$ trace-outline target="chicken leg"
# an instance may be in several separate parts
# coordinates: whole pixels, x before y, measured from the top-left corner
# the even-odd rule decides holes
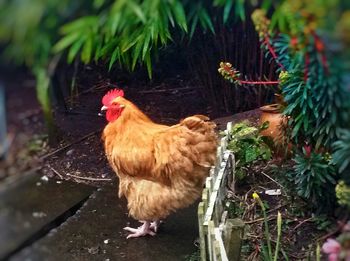
[[[153,236],[157,234],[151,230],[151,224],[149,221],[145,221],[142,226],[139,227],[135,229],[135,228],[128,227],[124,227],[124,230],[131,232],[132,233],[127,236],[127,239],[131,238],[135,238],[143,236],[149,235]]]
[[[150,228],[151,229],[155,232],[157,233],[160,225],[162,222],[163,221],[157,220],[152,222],[151,221]]]
[[[160,224],[164,222],[161,220],[156,220],[150,223],[150,229],[157,233],[159,228]],[[147,222],[142,220],[138,222],[145,224],[143,223]]]

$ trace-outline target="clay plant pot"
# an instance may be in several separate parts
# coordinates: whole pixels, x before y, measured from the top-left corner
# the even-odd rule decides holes
[[[262,113],[260,117],[260,124],[261,124],[267,121],[269,122],[269,127],[266,129],[261,131],[261,135],[270,137],[274,140],[278,139],[281,135],[280,126],[283,120],[283,116],[280,112],[280,105],[278,104],[271,104],[264,106],[260,107],[260,109]]]

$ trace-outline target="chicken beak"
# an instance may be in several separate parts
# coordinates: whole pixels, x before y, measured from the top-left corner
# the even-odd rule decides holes
[[[105,111],[109,108],[107,106],[103,106],[101,109],[101,112],[97,114],[99,115],[97,116],[101,116],[101,117],[105,116]]]

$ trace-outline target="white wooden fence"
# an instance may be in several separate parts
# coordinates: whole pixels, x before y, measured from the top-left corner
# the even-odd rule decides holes
[[[206,180],[206,185],[202,195],[202,200],[199,204],[198,209],[198,215],[200,242],[201,261],[211,260],[212,261],[235,261],[240,259],[241,240],[243,236],[244,222],[239,219],[227,219],[228,213],[224,209],[227,187],[234,187],[235,160],[234,156],[227,148],[229,134],[232,128],[232,123],[229,122],[225,131],[225,136],[221,139],[221,143],[217,150],[217,165],[210,170],[210,175]]]

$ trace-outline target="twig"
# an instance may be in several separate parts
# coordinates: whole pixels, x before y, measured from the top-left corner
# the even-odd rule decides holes
[[[276,85],[280,83],[279,81],[250,81],[237,79],[237,81],[241,83],[242,84],[258,85]]]
[[[266,212],[269,213],[274,212],[275,211],[287,205],[288,205],[288,203],[284,203],[286,204],[283,204],[279,206],[275,207],[275,208],[268,211]]]
[[[54,155],[70,147],[75,144],[79,143],[86,139],[87,139],[92,136],[93,136],[102,131],[102,129],[100,129],[98,130],[88,134],[73,142],[55,150],[52,152],[42,156],[38,159],[42,160],[46,160],[45,159]]]
[[[80,91],[79,93],[72,95],[66,99],[74,98],[77,98],[84,94],[86,94],[94,91],[101,90],[105,89],[110,86],[113,86],[118,87],[108,82],[107,83],[103,83],[99,85],[95,85],[90,88],[86,90]]]
[[[244,221],[245,224],[251,224],[259,222],[264,221],[264,218],[260,218],[258,219],[253,220],[249,221]],[[274,215],[267,218],[268,222],[269,221],[274,219],[278,216]]]
[[[79,111],[67,109],[68,110],[58,110],[58,112],[67,114],[72,115],[82,115],[93,116],[100,117],[102,116],[98,113],[92,113],[81,111]]]
[[[166,89],[154,90],[140,91],[139,93],[143,94],[160,93],[175,91],[190,90],[194,90],[201,89],[203,88],[198,88],[182,87],[184,88],[180,88]]]
[[[60,179],[63,179],[63,177],[57,170],[52,167],[53,166],[48,165],[48,166],[54,173],[60,177]]]
[[[247,236],[248,237],[257,239],[261,239],[261,235],[256,235],[248,233]]]
[[[60,52],[59,54],[55,55],[50,61],[48,65],[47,71],[50,78],[51,77],[54,75],[54,74],[56,70],[58,64],[62,55]]]
[[[85,177],[77,176],[72,174],[66,173],[67,176],[69,176],[79,179],[94,181],[110,181],[113,179],[107,178],[99,178]]]
[[[307,222],[311,221],[313,218],[314,217],[309,217],[311,218],[308,218],[304,220],[294,227],[293,231],[294,231],[302,225]]]
[[[272,178],[270,176],[263,172],[261,172],[263,175],[269,179],[274,182],[282,188],[285,189],[281,184]]]

